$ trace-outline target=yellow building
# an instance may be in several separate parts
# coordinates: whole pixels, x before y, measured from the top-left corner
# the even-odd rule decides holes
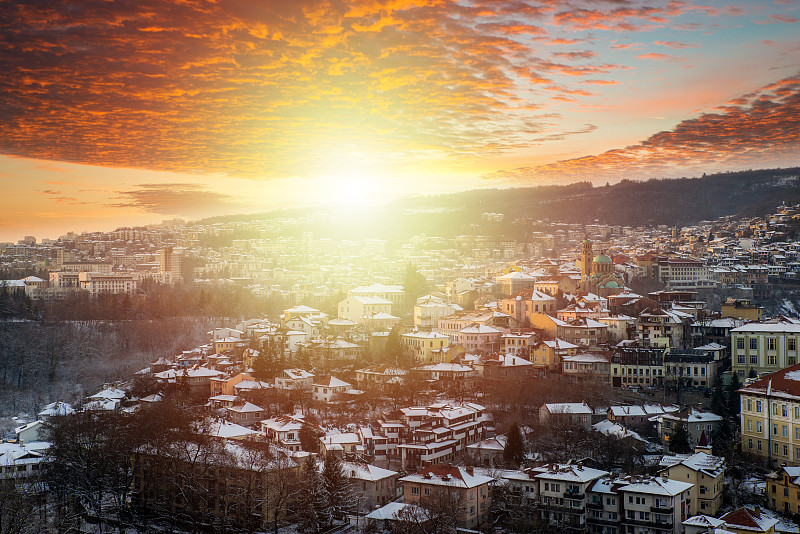
[[[800,465],[800,363],[766,376],[739,390],[741,406],[741,447],[743,452],[757,456],[770,465],[785,463],[789,465]]]
[[[798,346],[800,339],[800,320],[786,317],[779,317],[765,321],[749,323],[736,328],[731,329],[731,342],[732,364],[733,371],[743,378],[749,375],[751,368],[760,375],[764,373],[774,372],[798,363]]]
[[[749,300],[729,298],[721,305],[721,311],[720,316],[723,317],[739,318],[751,321],[762,321],[764,318],[764,307],[753,305]]]
[[[436,363],[438,354],[449,345],[450,336],[437,332],[426,332],[416,331],[401,335],[401,345],[404,355],[415,360],[420,363]]]
[[[767,504],[770,509],[788,515],[800,513],[800,467],[794,466],[783,466],[782,468],[767,475],[766,486]]]
[[[724,475],[725,471],[724,458],[715,456],[699,450],[693,454],[665,455],[659,464],[662,469],[660,473],[670,479],[694,484],[690,490],[689,515],[699,514],[716,516],[722,504],[722,494],[724,486]]]
[[[554,339],[546,339],[530,347],[530,354],[528,358],[536,369],[542,370],[545,369],[552,371],[561,371],[562,357],[573,355],[577,353],[578,346],[563,340],[556,338]]]

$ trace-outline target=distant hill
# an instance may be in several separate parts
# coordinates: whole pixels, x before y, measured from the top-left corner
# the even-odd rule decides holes
[[[421,233],[445,237],[467,232],[472,224],[480,224],[479,232],[522,237],[526,228],[510,229],[507,224],[482,225],[480,215],[485,212],[504,213],[506,222],[521,217],[564,222],[589,223],[596,221],[606,224],[632,226],[660,224],[682,226],[727,215],[742,216],[764,215],[782,203],[800,204],[800,167],[784,169],[752,170],[705,175],[699,178],[655,179],[644,181],[624,180],[614,185],[594,186],[589,182],[580,182],[567,185],[475,190],[449,194],[407,198],[383,206],[350,211],[346,217],[332,214],[319,220],[298,222],[285,229],[284,234],[300,236],[303,231],[312,231],[316,236],[340,239],[381,238],[396,242]],[[254,220],[272,217],[301,217],[320,210],[296,208],[259,214],[222,216],[200,221],[204,223]],[[224,236],[223,240],[256,237],[245,231]]]
[[[800,167],[784,169],[752,170],[705,175],[699,178],[655,179],[644,181],[623,180],[617,184],[597,187],[588,182],[584,182],[561,186],[482,190],[403,201],[408,207],[463,207],[469,210],[505,213],[507,217],[524,216],[570,222],[590,223],[595,220],[608,224],[621,225],[638,225],[651,224],[684,225],[728,215],[752,216],[766,213],[785,201],[790,204],[800,203]]]

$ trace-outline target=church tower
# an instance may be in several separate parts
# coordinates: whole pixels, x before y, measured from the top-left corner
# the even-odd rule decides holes
[[[592,271],[593,254],[591,241],[587,239],[583,241],[581,254],[579,262],[579,266],[581,273],[581,278],[585,279],[591,275]]]

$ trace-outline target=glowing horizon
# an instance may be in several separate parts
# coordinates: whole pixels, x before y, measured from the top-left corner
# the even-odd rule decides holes
[[[277,2],[258,5],[240,0],[181,3],[150,0],[137,3],[78,1],[0,4],[0,60],[7,76],[0,83],[0,176],[2,180],[0,240],[15,240],[26,234],[52,236],[74,231],[151,223],[164,218],[259,212],[287,206],[330,204],[356,209],[399,197],[479,188],[695,175],[728,170],[800,165],[800,2],[794,0],[723,2],[660,1],[649,3],[608,0],[604,2],[396,0],[349,0]]]

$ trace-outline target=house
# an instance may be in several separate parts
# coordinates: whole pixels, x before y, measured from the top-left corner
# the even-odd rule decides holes
[[[19,426],[14,429],[18,442],[23,443],[43,441],[46,435],[46,426],[45,421],[37,420],[32,422]]]
[[[209,378],[210,390],[210,396],[225,395],[235,395],[236,393],[234,386],[245,380],[254,380],[254,378],[248,374],[240,373],[233,377],[229,378],[225,378],[221,376],[212,376]]]
[[[540,423],[545,425],[562,424],[569,424],[583,427],[588,430],[591,426],[591,417],[593,413],[592,409],[585,403],[546,403],[540,408],[539,413]]]
[[[398,479],[403,489],[403,498],[405,503],[429,507],[434,506],[454,510],[457,527],[475,529],[486,523],[489,517],[490,501],[490,484],[494,479],[488,476],[477,474],[470,468],[447,465],[431,465],[413,474]]]
[[[513,381],[520,381],[532,376],[534,371],[533,364],[529,361],[521,357],[511,354],[501,354],[489,356],[487,355],[481,356],[475,359],[472,364],[478,376],[486,380]]]
[[[711,438],[716,432],[722,421],[722,417],[710,412],[703,412],[694,408],[684,408],[682,410],[657,416],[653,419],[657,422],[657,429],[660,437],[665,445],[669,442],[672,435],[678,426],[683,425],[688,431],[690,445],[694,447],[700,443],[702,437],[704,437],[710,445]]]
[[[399,496],[400,489],[398,484],[399,472],[381,468],[367,463],[344,461],[342,465],[342,471],[350,480],[357,495],[357,508],[359,513],[366,513],[396,500]]]
[[[47,461],[47,450],[51,444],[43,442],[18,443],[8,442],[0,442],[0,481],[16,480],[16,481],[38,477],[43,474]]]
[[[767,506],[772,510],[787,515],[792,515],[800,512],[800,467],[796,466],[784,466],[768,474],[766,478],[766,492]]]
[[[540,342],[535,344],[531,347],[531,354],[529,359],[536,370],[557,371],[561,371],[563,356],[572,355],[577,353],[578,346],[558,338],[552,339],[544,339]]]
[[[562,373],[566,376],[577,378],[587,378],[595,380],[602,383],[606,383],[610,384],[610,372],[611,368],[610,357],[601,353],[583,352],[572,355],[562,356]]]
[[[461,344],[468,352],[487,353],[492,353],[500,350],[502,343],[502,330],[486,325],[478,323],[474,323],[458,331],[456,342]]]
[[[312,388],[315,375],[302,369],[283,369],[279,375],[275,377],[275,388],[286,390],[299,389],[309,390]]]
[[[502,464],[502,460],[507,440],[506,435],[499,435],[467,446],[467,451],[481,464],[490,467]]]
[[[316,401],[329,403],[340,399],[344,392],[352,388],[351,384],[331,376],[315,381],[312,386],[312,399]]]
[[[690,488],[690,502],[689,511],[690,515],[699,514],[716,515],[722,505],[722,494],[724,486],[725,463],[724,458],[715,456],[702,451],[692,454],[664,455],[659,463],[660,474],[666,475],[668,479],[692,483],[694,487]]]
[[[303,418],[299,416],[288,415],[287,414],[260,421],[261,430],[264,435],[267,442],[288,450],[292,452],[296,452],[302,450],[301,444],[299,439],[300,431],[304,424]]]
[[[242,402],[225,408],[231,421],[244,426],[251,426],[257,424],[263,417],[263,409],[255,404],[248,402]]]
[[[421,363],[434,363],[437,361],[435,357],[436,352],[447,347],[450,342],[449,336],[438,332],[427,332],[416,331],[407,333],[401,335],[401,347],[404,355],[408,358]]]
[[[723,528],[737,534],[771,534],[775,532],[775,527],[779,522],[778,518],[768,515],[764,511],[757,507],[742,507],[723,515],[720,519],[725,523]]]

